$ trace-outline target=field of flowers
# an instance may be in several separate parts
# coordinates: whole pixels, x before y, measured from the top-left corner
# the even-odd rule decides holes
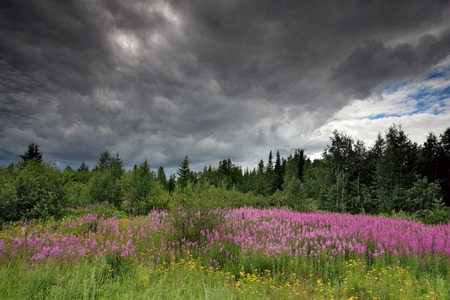
[[[211,213],[219,216],[212,226],[199,226],[205,218],[211,217],[200,212],[187,215],[155,211],[144,217],[103,217],[92,213],[79,217],[69,217],[56,222],[27,222],[5,227],[0,232],[0,277],[11,279],[0,284],[0,298],[19,298],[14,287],[19,287],[25,275],[15,274],[28,272],[35,282],[42,282],[43,273],[50,278],[45,286],[45,295],[62,296],[80,298],[103,298],[114,289],[106,286],[113,284],[129,288],[117,288],[115,296],[133,286],[134,295],[122,294],[122,298],[222,298],[258,299],[262,298],[339,299],[450,299],[449,265],[450,261],[450,225],[426,226],[419,222],[372,216],[323,213],[296,213],[288,210],[241,208]],[[74,270],[78,270],[80,284],[85,289],[77,294],[67,287],[75,284]],[[197,234],[184,235],[186,229]],[[48,274],[42,270],[54,270]]]

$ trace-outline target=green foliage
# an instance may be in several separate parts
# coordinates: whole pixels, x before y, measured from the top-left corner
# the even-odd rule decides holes
[[[189,167],[189,160],[187,156],[183,159],[183,160],[179,167],[178,172],[178,184],[182,189],[186,187],[190,182],[193,183],[194,181],[194,177]]]
[[[375,180],[374,185],[376,186],[378,199],[380,203],[379,212],[388,212],[395,208],[396,210],[403,209],[406,205],[404,196],[404,190],[409,188],[413,183],[416,176],[417,146],[412,143],[400,126],[391,126],[386,134],[386,147],[382,156],[378,161],[376,165]]]
[[[176,185],[176,180],[175,175],[172,174],[169,179],[167,185],[167,191],[171,194],[175,191]]]
[[[90,203],[89,198],[89,186],[86,184],[81,182],[73,181],[68,181],[63,185],[63,189],[66,196],[66,206],[69,207],[87,206]]]
[[[135,166],[131,172],[130,184],[129,199],[132,205],[145,200],[149,194],[151,189],[151,185],[153,180],[153,177],[148,163],[149,162],[145,161],[137,167]]]
[[[131,213],[139,215],[143,215],[147,214],[154,209],[167,209],[169,202],[169,194],[166,187],[163,187],[158,179],[153,176],[155,175],[151,171],[147,161],[145,161],[138,166],[136,166],[129,172],[124,173],[120,181],[120,186],[124,197],[127,202],[127,206],[124,208]]]
[[[424,209],[426,210],[420,212],[420,216],[424,223],[427,224],[434,224],[449,223],[450,221],[450,208],[445,206],[444,202],[443,202],[442,198],[436,198],[433,200],[432,207],[429,209]]]
[[[273,186],[274,184],[274,189],[275,191],[284,189],[283,188],[284,178],[284,171],[280,155],[279,151],[277,151],[276,156],[276,160],[274,168],[274,177],[275,175]]]
[[[7,221],[12,221],[20,219],[20,213],[18,209],[18,198],[16,189],[15,180],[11,170],[4,169],[0,169],[0,224]]]
[[[170,210],[173,218],[174,232],[175,237],[180,241],[184,238],[190,241],[199,241],[201,235],[201,231],[208,231],[223,223],[224,212],[223,208],[247,206],[258,206],[260,207],[268,205],[268,199],[250,194],[245,194],[240,192],[235,189],[227,189],[225,185],[217,187],[211,185],[206,181],[202,181],[196,184],[188,183],[184,189],[178,188],[173,192],[170,198]]]
[[[132,214],[141,215],[145,215],[155,209],[160,210],[166,210],[169,208],[169,204],[171,200],[171,197],[167,190],[162,187],[159,182],[153,180],[150,184],[150,190],[144,199],[130,203],[128,208],[126,207],[124,208]]]
[[[62,211],[63,205],[65,205],[65,195],[63,187],[63,179],[60,175],[60,171],[51,165],[41,163],[37,160],[32,160],[26,163],[24,168],[20,170],[16,170],[15,184],[17,200],[17,218],[23,219],[24,218],[29,219],[47,217],[54,215],[58,216]]]
[[[296,149],[294,154],[282,159],[278,150],[275,159],[270,151],[267,163],[260,159],[257,168],[244,170],[227,159],[220,161],[217,167],[205,167],[202,173],[195,173],[190,169],[188,156],[183,159],[178,170],[178,181],[173,174],[167,179],[162,166],[155,176],[146,161],[130,171],[125,172],[119,154],[113,155],[107,151],[103,151],[91,172],[84,161],[77,170],[68,167],[62,171],[42,163],[42,154],[37,144],[30,144],[21,161],[1,171],[0,209],[2,222],[28,217],[47,216],[61,210],[62,206],[71,207],[83,206],[89,203],[109,203],[120,209],[124,201],[126,210],[139,214],[146,213],[155,208],[166,209],[180,203],[212,203],[220,207],[286,205],[298,210],[308,210],[312,206],[324,210],[355,213],[388,213],[401,211],[422,218],[443,219],[446,210],[435,209],[435,202],[442,197],[444,204],[450,205],[450,128],[438,137],[430,132],[425,143],[420,147],[410,141],[407,135],[400,126],[392,125],[383,136],[379,135],[373,146],[367,150],[364,143],[337,131],[330,138],[330,143],[324,151],[323,158],[311,162],[304,154],[303,149]],[[55,185],[47,184],[56,181]],[[55,202],[58,207],[52,207]]]
[[[79,182],[87,184],[88,183],[90,178],[90,173],[89,168],[83,161],[80,166],[76,171],[76,175],[75,179],[78,183]]]
[[[262,207],[268,206],[269,202],[268,198],[256,195],[252,193],[243,193],[234,188],[229,189],[224,185],[217,186],[210,185],[208,181],[200,181],[196,184],[189,183],[185,189],[177,188],[172,194],[170,200],[170,209],[176,209],[180,206],[188,206],[197,209],[233,208],[241,207],[245,206]]]
[[[161,165],[158,169],[157,175],[157,179],[161,186],[165,189],[169,188],[168,187],[168,181],[163,167]]]
[[[88,192],[90,199],[91,203],[99,203],[106,202],[112,204],[116,207],[119,208],[121,204],[121,190],[118,181],[112,173],[106,170],[102,171],[95,171],[92,175],[88,184]]]
[[[34,143],[31,143],[28,147],[27,151],[24,154],[20,156],[22,160],[22,164],[26,164],[28,161],[35,160],[40,163],[42,162],[43,155],[39,148],[38,144]]]
[[[87,206],[74,208],[68,208],[66,214],[75,217],[81,217],[87,214],[91,214],[96,215],[99,217],[103,217],[108,218],[113,217],[122,218],[126,217],[126,213],[123,211],[118,209],[112,205],[108,203],[103,203],[99,204],[88,204]]]
[[[100,154],[99,160],[90,177],[88,185],[88,191],[90,199],[92,203],[99,202],[107,202],[114,205],[116,208],[120,208],[122,200],[122,191],[120,185],[120,179],[123,173],[123,164],[117,153],[114,157],[107,151],[105,151]]]
[[[222,185],[229,189],[234,187],[239,188],[241,184],[242,180],[242,172],[241,168],[233,164],[230,159],[225,159],[220,161],[217,170],[207,170],[207,178],[210,183],[216,186]]]
[[[121,257],[119,252],[115,252],[113,253],[109,253],[105,255],[105,259],[106,265],[103,269],[103,274],[102,274],[105,279],[118,279],[123,281],[124,277],[128,275],[132,266],[133,262],[128,258]]]
[[[412,212],[423,210],[432,209],[435,199],[439,199],[441,196],[441,190],[440,185],[434,182],[429,183],[427,178],[426,177],[422,178],[418,178],[414,183],[412,187],[406,191],[406,202],[402,208],[402,209],[407,211]]]
[[[284,204],[298,211],[308,211],[308,202],[306,198],[302,183],[298,178],[292,177],[286,184],[284,190],[286,199]]]
[[[199,242],[202,237],[202,232],[210,232],[219,225],[223,223],[224,212],[218,209],[198,208],[186,206],[181,206],[171,212],[173,219],[172,223],[173,227],[173,234],[176,241],[182,244],[182,241]]]
[[[205,189],[210,188],[209,184],[200,185],[202,184],[193,185],[189,180],[184,188],[180,186],[172,195],[170,206],[173,226],[173,234],[175,238],[180,244],[184,240],[192,242],[196,242],[200,241],[202,231],[211,230],[223,222],[223,214],[221,214],[219,209],[215,209],[214,199],[205,196]]]
[[[116,180],[120,179],[121,176],[124,171],[123,169],[123,165],[122,161],[119,156],[119,153],[114,156],[108,151],[106,150],[101,153],[98,161],[95,167],[94,166],[94,171],[99,171],[103,172],[106,171],[110,173],[112,177]]]

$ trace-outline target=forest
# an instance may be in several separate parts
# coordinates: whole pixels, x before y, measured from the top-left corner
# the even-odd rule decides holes
[[[127,171],[119,155],[104,151],[100,155],[97,163],[91,170],[84,162],[76,169],[70,167],[60,170],[52,163],[44,162],[42,153],[37,144],[32,143],[18,161],[0,169],[0,223],[29,219],[53,217],[59,218],[77,208],[102,203],[126,214],[145,215],[155,209],[164,210],[183,205],[235,208],[249,206],[261,208],[268,207],[286,207],[303,212],[322,211],[358,214],[373,214],[398,215],[432,224],[447,222],[450,216],[450,127],[439,135],[430,132],[422,146],[412,142],[403,128],[398,125],[391,125],[383,135],[379,133],[374,144],[368,147],[361,141],[335,130],[330,137],[329,145],[323,151],[322,158],[311,161],[300,147],[287,157],[281,157],[279,151],[270,150],[266,160],[261,159],[253,170],[243,169],[228,159],[221,160],[217,166],[205,166],[201,172],[195,172],[190,169],[188,155],[181,161],[177,175],[167,177],[162,166],[152,172],[149,161],[144,161]]]
[[[282,158],[279,151],[268,151],[268,157],[251,170],[244,169],[225,159],[198,172],[191,170],[188,156],[181,160],[177,174],[167,177],[163,166],[154,171],[146,160],[128,170],[119,155],[104,150],[91,170],[84,162],[77,168],[58,169],[54,163],[45,162],[38,144],[31,143],[19,160],[0,170],[0,299],[310,299],[450,299],[450,223],[449,192],[450,128],[438,136],[430,133],[423,145],[413,144],[401,126],[393,125],[368,148],[360,141],[338,131],[333,132],[321,158],[311,161],[301,148]]]

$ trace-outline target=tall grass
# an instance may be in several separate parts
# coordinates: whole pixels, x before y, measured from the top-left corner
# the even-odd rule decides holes
[[[165,265],[151,266],[143,264],[132,265],[119,275],[112,276],[108,274],[112,270],[105,259],[96,259],[90,262],[86,261],[68,264],[62,262],[40,263],[31,266],[23,262],[6,263],[0,269],[0,299],[7,299],[314,299],[449,299],[448,279],[437,276],[428,276],[417,278],[406,268],[390,266],[378,266],[368,271],[363,263],[351,260],[341,264],[341,275],[328,278],[312,273],[306,276],[292,272],[271,272],[265,269],[261,274],[247,273],[242,269],[237,276],[229,272],[203,267],[198,261],[192,260],[176,262]]]
[[[352,297],[362,299],[450,299],[450,225],[426,226],[418,222],[368,216],[353,216],[341,214],[302,214],[284,210],[263,210],[244,208],[226,210],[216,214],[211,211],[182,211],[172,214],[162,211],[155,211],[144,217],[103,217],[96,214],[65,218],[57,222],[18,223],[4,228],[0,232],[0,299],[252,299],[347,299]]]

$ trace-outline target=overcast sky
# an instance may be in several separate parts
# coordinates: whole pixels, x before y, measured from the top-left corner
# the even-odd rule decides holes
[[[94,165],[103,149],[119,154],[127,167],[147,159],[152,167],[176,168],[187,154],[193,169],[200,169],[205,165],[217,165],[220,160],[230,158],[235,164],[252,167],[262,158],[266,160],[270,148],[285,155],[300,147],[311,157],[319,157],[335,129],[364,141],[369,148],[379,132],[384,133],[391,124],[401,124],[412,140],[422,144],[429,131],[440,135],[450,124],[450,1],[419,0],[295,1],[228,0],[224,1],[72,0],[1,0],[0,5],[0,166],[19,159],[31,142],[38,143],[46,161],[78,167],[82,161]]]

